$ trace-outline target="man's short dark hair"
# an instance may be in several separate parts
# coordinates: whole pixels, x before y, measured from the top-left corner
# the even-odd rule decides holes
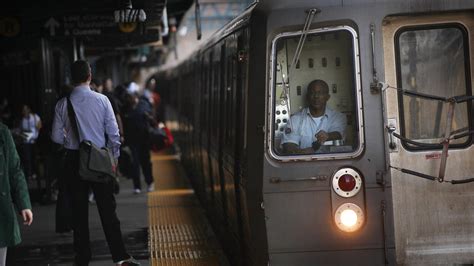
[[[325,81],[317,79],[312,81],[308,84],[307,89],[307,91],[314,86],[318,85],[323,88],[329,93],[329,88],[328,84]]]
[[[87,81],[88,77],[91,73],[91,70],[88,62],[84,60],[77,60],[72,64],[71,69],[72,82],[75,84],[82,83]]]

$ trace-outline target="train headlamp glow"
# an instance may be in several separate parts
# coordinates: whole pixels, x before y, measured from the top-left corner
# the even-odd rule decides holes
[[[351,203],[345,203],[338,207],[335,214],[335,223],[339,229],[345,232],[352,232],[356,231],[361,228],[363,224],[365,219],[364,214],[361,208],[355,204]]]
[[[341,211],[341,222],[344,226],[349,227],[350,227],[354,226],[357,222],[358,218],[356,213],[355,212],[355,211],[348,209]]]

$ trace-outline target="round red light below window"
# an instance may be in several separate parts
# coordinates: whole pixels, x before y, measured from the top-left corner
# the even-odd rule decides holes
[[[344,174],[339,178],[338,183],[339,188],[343,191],[348,192],[352,191],[355,187],[356,186],[356,182],[355,178],[351,175],[347,174]]]

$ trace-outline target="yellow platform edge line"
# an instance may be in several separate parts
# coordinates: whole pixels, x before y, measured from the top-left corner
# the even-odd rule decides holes
[[[196,209],[199,205],[192,189],[183,187],[178,185],[176,175],[179,175],[181,169],[176,169],[175,178],[166,178],[158,180],[159,176],[155,171],[161,167],[153,167],[154,173],[155,183],[158,189],[160,183],[166,182],[165,186],[167,189],[158,190],[148,193],[147,197],[149,229],[148,227],[149,236],[148,240],[150,265],[162,266],[165,265],[175,265],[179,266],[184,265],[219,265],[219,263],[216,247],[210,243],[206,230],[205,222],[201,221],[206,218],[201,211]],[[154,154],[152,158],[154,166],[165,164],[175,164],[171,167],[178,167],[180,166],[172,161],[179,160],[179,156],[175,155],[158,155]]]

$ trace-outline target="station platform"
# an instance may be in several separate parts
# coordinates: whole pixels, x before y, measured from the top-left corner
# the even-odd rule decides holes
[[[116,197],[118,216],[121,222],[122,235],[128,252],[143,265],[229,265],[207,220],[204,211],[196,198],[179,160],[179,156],[167,152],[152,155],[155,191],[147,193],[133,194],[133,187],[132,180],[122,178],[120,183],[121,191]],[[60,234],[55,233],[55,204],[47,205],[33,205],[34,221],[30,227],[21,226],[23,242],[19,246],[9,249],[7,265],[46,265],[50,266],[61,265],[72,265],[73,255],[72,233]],[[92,257],[91,265],[114,265],[106,242],[95,203],[91,202],[89,206],[89,220]]]

